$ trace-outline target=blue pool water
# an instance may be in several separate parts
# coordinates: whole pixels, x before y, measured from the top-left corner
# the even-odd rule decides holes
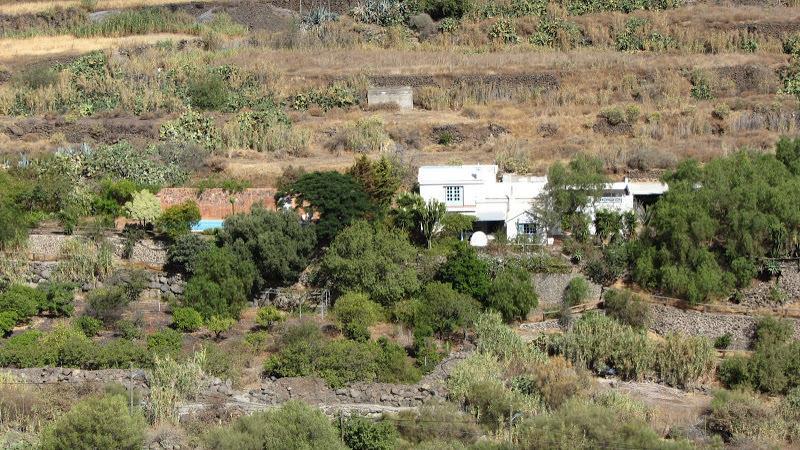
[[[224,221],[221,219],[202,219],[192,227],[191,231],[196,232],[200,232],[205,231],[210,229],[221,228]]]

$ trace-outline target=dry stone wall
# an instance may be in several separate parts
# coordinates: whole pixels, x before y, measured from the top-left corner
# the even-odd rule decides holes
[[[537,273],[532,276],[534,285],[539,298],[539,309],[552,309],[561,305],[564,291],[566,287],[572,279],[582,275],[578,273],[556,274],[549,274]],[[601,291],[601,286],[593,283],[587,279],[590,287],[589,298],[593,300],[599,298]]]

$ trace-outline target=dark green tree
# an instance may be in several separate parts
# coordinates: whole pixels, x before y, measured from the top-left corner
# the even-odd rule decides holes
[[[373,203],[381,208],[388,208],[390,205],[394,196],[402,183],[402,174],[398,167],[385,156],[373,162],[365,155],[361,155],[355,162],[348,172],[352,176],[358,181]]]
[[[358,221],[340,233],[332,243],[321,262],[319,275],[334,292],[357,291],[368,294],[369,298],[385,306],[414,294],[419,288],[418,274],[415,268],[416,249],[410,244],[404,233],[378,225],[374,225],[364,221]]]
[[[319,241],[324,244],[328,243],[343,229],[356,220],[363,218],[375,212],[375,208],[359,182],[353,176],[332,171],[326,172],[314,172],[302,175],[299,179],[290,185],[285,193],[279,193],[279,197],[288,196],[292,198],[297,209],[301,209],[316,220],[316,230]]]
[[[223,244],[232,245],[239,241],[247,251],[247,256],[256,265],[259,275],[257,287],[290,285],[296,282],[300,274],[308,265],[310,256],[316,246],[316,236],[313,228],[302,224],[298,215],[294,212],[272,211],[257,206],[248,214],[238,214],[228,217],[219,233],[219,239]]]
[[[446,262],[441,267],[438,274],[438,278],[445,283],[450,283],[454,289],[481,301],[485,299],[488,293],[490,285],[490,281],[488,264],[479,258],[476,251],[465,242],[459,241],[454,244]]]
[[[524,320],[530,311],[538,305],[538,297],[531,282],[531,274],[519,267],[509,266],[499,270],[491,284],[484,306],[500,312],[506,322],[514,320]]]
[[[214,247],[198,256],[194,264],[195,270],[194,275],[187,283],[184,295],[185,304],[197,310],[206,320],[214,315],[238,318],[240,312],[252,294],[257,274],[255,266],[248,258],[243,258],[241,254],[227,247]]]

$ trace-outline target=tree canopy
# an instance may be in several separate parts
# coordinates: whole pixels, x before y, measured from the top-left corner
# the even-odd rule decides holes
[[[294,200],[296,208],[311,213],[312,217],[318,216],[316,224],[317,236],[322,243],[329,243],[336,235],[340,231],[356,220],[363,218],[375,211],[375,207],[361,185],[353,176],[332,171],[325,172],[314,172],[301,175],[296,181],[287,186],[286,192],[278,193],[278,197],[289,196]]]
[[[716,159],[703,166],[688,160],[664,178],[671,188],[652,208],[651,217],[639,239],[633,247],[633,277],[642,286],[663,291],[696,302],[728,294],[734,286],[745,287],[757,272],[759,258],[787,256],[796,252],[800,228],[800,205],[796,200],[800,194],[800,177],[793,175],[786,163],[793,164],[794,159],[784,155],[783,162],[774,156],[741,151],[730,156]]]
[[[263,208],[257,207],[248,214],[237,214],[228,217],[218,235],[221,243],[225,245],[232,245],[237,242],[241,243],[258,270],[257,287],[291,285],[297,281],[301,272],[308,266],[310,254],[315,250],[316,236],[313,227],[302,224],[298,215],[294,212],[278,211],[269,211]]]
[[[364,221],[358,221],[340,233],[332,243],[321,262],[320,275],[335,292],[358,291],[368,294],[369,298],[384,305],[389,305],[414,293],[419,289],[418,275],[414,265],[417,251],[409,242],[404,233],[378,225],[374,225]]]

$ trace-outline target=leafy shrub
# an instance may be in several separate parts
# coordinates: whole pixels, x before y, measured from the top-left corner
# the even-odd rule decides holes
[[[384,338],[376,342],[359,342],[348,340],[330,340],[323,338],[319,330],[315,325],[308,323],[289,327],[281,338],[282,344],[279,351],[265,362],[264,368],[265,374],[280,377],[315,376],[323,378],[331,387],[339,387],[358,381],[415,382],[420,376],[419,371],[412,366],[403,349],[395,344],[389,342]]]
[[[603,447],[620,448],[657,448],[662,449],[683,448],[688,445],[666,441],[641,419],[623,417],[617,410],[599,405],[572,400],[552,414],[542,415],[528,419],[523,419],[516,432],[519,442],[525,442],[524,448],[532,449],[539,448],[583,448],[587,449]]]
[[[413,6],[410,3],[397,0],[365,0],[352,10],[352,14],[355,20],[360,22],[386,26],[401,25],[406,23],[412,11]]]
[[[692,85],[690,93],[693,98],[697,100],[711,100],[715,97],[708,74],[700,70],[696,70],[691,73],[690,80]]]
[[[509,19],[501,18],[496,20],[489,30],[489,37],[493,40],[509,44],[515,44],[519,42],[519,36],[518,36],[515,23]]]
[[[716,392],[711,404],[711,412],[707,424],[708,428],[719,435],[727,442],[740,438],[747,438],[759,441],[770,438],[775,439],[782,428],[778,421],[779,419],[767,405],[752,395],[744,392],[720,390]]]
[[[318,449],[343,450],[347,448],[339,441],[339,433],[322,411],[298,401],[290,401],[278,408],[256,413],[239,418],[229,426],[211,431],[204,439],[207,447],[223,450],[253,449],[257,448],[272,449]]]
[[[102,328],[102,322],[94,317],[88,316],[82,316],[75,320],[75,325],[81,330],[86,337],[93,337],[97,335]]]
[[[560,357],[555,357],[542,364],[537,364],[511,380],[511,388],[526,395],[541,399],[545,406],[551,410],[555,410],[572,398],[580,396],[588,391],[591,383],[591,376],[584,370],[577,370],[567,361]]]
[[[352,151],[358,153],[375,153],[381,151],[391,140],[389,136],[384,129],[384,125],[383,121],[380,117],[375,116],[359,119],[355,122],[339,130],[326,145],[329,150],[338,152],[345,151]]]
[[[161,215],[161,207],[159,199],[152,193],[147,190],[143,190],[134,193],[131,200],[125,203],[124,207],[126,216],[136,221],[142,226],[155,223],[156,219]]]
[[[121,396],[114,395],[102,397],[91,397],[78,402],[65,414],[57,419],[42,437],[41,447],[48,450],[90,448],[107,448],[130,449],[139,448],[144,445],[144,433],[146,425],[144,418],[137,412],[130,412],[126,404],[126,399]]]
[[[443,282],[450,283],[455,290],[470,296],[475,299],[482,300],[486,297],[490,287],[490,283],[488,264],[483,260],[478,257],[476,250],[464,242],[458,242],[453,245],[451,252],[448,256],[447,261],[440,268],[437,278]]]
[[[800,33],[795,33],[786,39],[783,44],[783,49],[784,53],[791,55],[800,56]]]
[[[525,343],[512,329],[504,324],[498,312],[488,311],[479,315],[474,324],[478,352],[489,354],[510,366],[524,366],[546,362],[546,355],[537,348]]]
[[[469,13],[473,6],[471,0],[424,0],[421,5],[421,9],[428,13],[432,18],[438,21],[447,18],[459,19]]]
[[[587,281],[582,276],[578,276],[571,279],[564,290],[563,297],[563,303],[567,306],[575,306],[583,303],[588,300],[590,287]]]
[[[360,293],[348,293],[336,300],[333,310],[333,314],[339,322],[343,332],[348,338],[360,341],[365,341],[370,338],[369,327],[378,321],[382,316],[382,310],[380,306],[369,299],[367,295]]]
[[[346,108],[358,104],[358,100],[355,88],[341,83],[336,83],[325,89],[313,89],[304,93],[297,94],[290,99],[290,103],[293,108],[303,110],[315,105],[326,111],[335,108]],[[393,2],[400,3],[396,0],[373,0],[377,2],[391,3]]]
[[[655,365],[659,378],[664,382],[673,386],[684,387],[713,371],[715,354],[708,338],[701,336],[686,336],[675,333],[671,333],[666,336],[664,341],[659,343],[656,350]]]
[[[123,338],[129,340],[138,339],[142,337],[142,325],[140,321],[134,320],[121,319],[114,324],[114,328],[117,334]]]
[[[209,250],[212,244],[202,237],[194,234],[187,234],[179,237],[167,248],[167,258],[170,264],[176,267],[184,270],[189,274],[194,273],[194,262],[199,255]]]
[[[93,290],[88,293],[87,297],[89,305],[89,314],[105,323],[112,323],[120,318],[123,308],[129,304],[130,300],[126,293],[124,288],[120,286],[115,286],[111,287],[101,287]]]
[[[608,315],[624,325],[628,325],[635,328],[642,329],[647,328],[651,320],[651,313],[650,306],[638,295],[628,290],[623,289],[619,290],[615,289],[610,289],[604,293],[604,309]]]
[[[165,122],[161,126],[159,132],[161,139],[182,142],[186,141],[196,143],[210,150],[214,150],[218,148],[220,144],[220,136],[212,118],[189,109],[183,114],[174,120]]]
[[[70,283],[49,283],[40,284],[37,289],[44,292],[44,297],[39,305],[39,309],[40,313],[46,313],[52,316],[70,316],[74,310],[74,292],[75,286]]]
[[[448,391],[448,395],[450,399],[459,403],[465,402],[473,385],[501,380],[502,368],[498,360],[494,355],[487,353],[475,353],[457,364],[452,370],[446,381]]]
[[[250,259],[246,259],[241,256],[241,252],[235,252],[227,247],[211,247],[209,250],[198,255],[193,264],[195,272],[186,285],[184,296],[184,304],[197,310],[206,320],[215,314],[223,317],[238,317],[241,310],[249,299],[257,276],[256,269]]]
[[[473,299],[456,291],[448,284],[437,282],[430,282],[423,287],[420,294],[414,324],[416,328],[425,327],[436,333],[445,335],[456,332],[470,325],[480,310],[479,304]]]
[[[743,356],[731,356],[722,360],[718,368],[718,379],[726,386],[733,389],[742,388],[749,388],[753,382],[750,373],[750,358]]]
[[[156,223],[159,230],[174,240],[190,232],[192,226],[198,222],[201,218],[200,210],[196,203],[190,200],[181,204],[168,207],[161,214]]]
[[[343,428],[342,433],[344,442],[351,450],[390,450],[395,448],[398,434],[392,423],[388,421],[380,421],[376,422],[368,418],[357,416],[350,416],[343,424]]]
[[[538,304],[538,297],[533,287],[530,274],[524,269],[508,266],[497,273],[489,289],[487,298],[484,304],[487,308],[491,308],[500,312],[506,321],[519,320],[524,320],[532,308],[536,308]]]
[[[653,371],[654,346],[643,332],[635,330],[628,326],[619,324],[611,318],[594,312],[584,315],[574,323],[572,328],[560,339],[556,339],[551,345],[554,351],[563,355],[574,364],[581,364],[598,373],[603,373],[613,368],[624,379],[642,379]]]
[[[726,333],[716,337],[713,344],[715,349],[722,350],[729,348],[731,344],[732,338],[730,333]]]
[[[364,221],[358,221],[338,234],[323,257],[320,266],[319,275],[333,291],[345,289],[365,293],[373,300],[385,306],[389,306],[396,301],[414,294],[419,289],[420,283],[414,265],[417,252],[404,235],[381,226],[372,225]]]
[[[13,330],[17,323],[18,319],[16,312],[12,311],[2,311],[0,314],[0,337],[8,335]]]
[[[189,307],[183,307],[181,308],[176,308],[172,311],[173,319],[173,325],[178,331],[187,332],[192,332],[198,330],[203,324],[203,319],[199,312]]]
[[[207,320],[206,325],[209,330],[213,333],[218,340],[222,334],[230,330],[236,322],[235,320],[229,317],[225,317],[216,315],[213,315]]]
[[[629,263],[627,246],[621,244],[614,243],[605,246],[600,254],[590,254],[586,260],[584,271],[589,279],[598,284],[605,286],[611,285],[624,275]]]
[[[147,346],[148,350],[155,354],[175,355],[179,353],[181,349],[183,337],[180,332],[169,328],[165,328],[147,336]]]
[[[0,311],[7,311],[14,312],[18,321],[26,321],[31,317],[38,313],[40,305],[46,301],[46,294],[36,289],[23,285],[13,285],[0,294]]]
[[[191,78],[187,84],[187,92],[191,106],[201,109],[212,110],[222,110],[227,104],[229,95],[228,86],[224,79],[220,75],[213,73],[201,73]]]
[[[295,283],[303,270],[307,267],[311,253],[315,249],[316,237],[313,227],[304,226],[298,215],[290,211],[269,211],[263,208],[255,208],[248,214],[236,214],[227,218],[223,228],[219,233],[219,240],[223,243],[239,249],[245,247],[244,255],[249,257],[258,270],[257,289],[265,286],[288,285]]]
[[[418,443],[431,440],[435,443],[439,440],[471,442],[475,436],[480,434],[480,429],[472,416],[465,415],[455,404],[448,402],[428,402],[414,411],[403,411],[399,413],[396,422],[396,427],[403,439],[413,443]]]
[[[265,329],[269,329],[276,323],[285,320],[285,315],[274,306],[266,306],[259,309],[256,315],[255,321],[261,328]]]

